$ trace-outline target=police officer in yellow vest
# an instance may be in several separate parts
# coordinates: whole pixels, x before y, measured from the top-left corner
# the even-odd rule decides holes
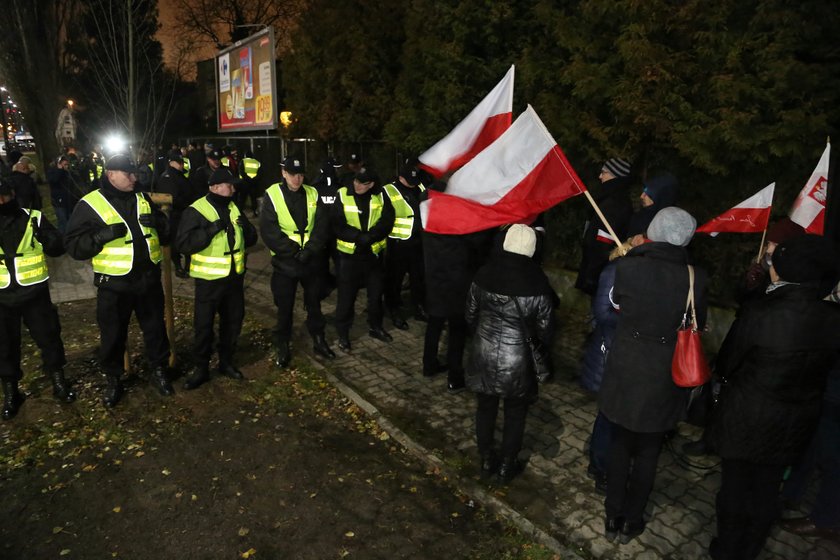
[[[425,278],[422,239],[422,229],[419,205],[426,197],[425,187],[421,184],[418,170],[408,162],[400,170],[397,180],[383,187],[394,207],[395,213],[395,224],[389,236],[386,255],[385,304],[396,328],[404,330],[409,326],[400,312],[401,302],[401,290],[404,276],[409,274],[412,312],[416,320],[427,320],[423,305],[425,301]]]
[[[195,279],[194,334],[194,368],[184,383],[184,390],[195,389],[209,380],[209,364],[212,352],[214,333],[213,327],[215,316],[219,315],[219,374],[241,381],[244,377],[233,360],[245,313],[244,302],[245,249],[257,242],[257,230],[241,213],[232,198],[240,181],[225,167],[220,167],[208,178],[209,192],[184,211],[177,234],[175,245],[179,252],[189,255],[189,275]]]
[[[253,153],[250,150],[245,152],[244,157],[240,163],[239,168],[239,172],[243,182],[241,195],[238,201],[240,208],[244,211],[247,201],[251,200],[251,209],[255,217],[259,212],[259,201],[263,193],[260,184],[260,174],[261,162],[255,158]]]
[[[21,362],[21,319],[26,324],[32,337],[41,350],[43,371],[51,378],[54,398],[64,402],[72,402],[76,397],[65,380],[63,370],[65,359],[58,315],[50,297],[46,256],[60,256],[64,251],[61,235],[38,210],[20,208],[10,183],[0,180],[0,374],[4,395],[2,418],[7,421],[15,416],[25,397],[18,389],[18,382],[22,377]]]
[[[352,190],[342,186],[338,191],[338,199],[332,207],[332,224],[340,260],[337,284],[337,304],[335,317],[339,348],[346,352],[352,350],[349,335],[353,321],[356,296],[360,288],[366,286],[369,336],[389,343],[393,338],[382,328],[383,315],[382,298],[384,286],[384,267],[383,258],[388,236],[394,225],[394,209],[390,200],[381,187],[378,175],[370,169],[364,169],[355,175]]]
[[[315,353],[328,359],[336,357],[325,339],[325,320],[321,310],[320,294],[324,280],[319,258],[324,249],[329,226],[326,210],[318,200],[318,194],[314,187],[304,184],[304,166],[302,160],[288,156],[283,162],[282,181],[269,187],[264,196],[260,218],[260,231],[263,241],[272,253],[273,274],[271,280],[271,288],[277,311],[277,323],[274,334],[277,347],[275,363],[280,368],[287,366],[291,358],[289,343],[292,335],[293,311],[298,283],[302,286],[307,329],[313,339]]]
[[[117,154],[108,159],[105,172],[98,189],[84,196],[76,206],[68,223],[65,241],[68,254],[76,260],[92,259],[94,283],[97,287],[97,320],[100,331],[99,362],[108,380],[103,400],[107,407],[114,407],[122,397],[123,389],[121,381],[128,328],[133,311],[143,333],[146,358],[151,369],[150,382],[164,397],[174,393],[166,371],[169,354],[169,344],[164,322],[164,300],[160,274],[161,245],[169,242],[168,219],[150,200],[146,193],[134,192],[139,170],[127,154]]]

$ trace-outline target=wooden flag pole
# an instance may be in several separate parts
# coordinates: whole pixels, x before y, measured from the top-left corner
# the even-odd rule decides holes
[[[763,231],[760,248],[759,251],[756,261],[756,263],[760,263],[765,251],[765,241],[768,227],[765,227]]]

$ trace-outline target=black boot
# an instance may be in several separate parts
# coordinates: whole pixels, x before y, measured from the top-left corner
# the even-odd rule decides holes
[[[606,517],[604,523],[604,534],[606,539],[610,542],[615,540],[622,526],[624,521],[622,517]]]
[[[523,469],[523,465],[516,456],[512,457],[506,457],[503,459],[498,471],[498,479],[501,484],[509,484],[517,475],[521,473]]]
[[[166,370],[164,366],[156,366],[150,378],[150,382],[158,391],[163,396],[170,396],[174,394],[174,390],[166,375]]]
[[[338,348],[346,353],[350,353],[352,349],[350,340],[348,336],[339,334],[338,339]]]
[[[190,373],[185,380],[183,387],[186,390],[192,390],[197,388],[208,381],[210,378],[207,366],[196,366]]]
[[[240,381],[245,379],[244,376],[240,370],[230,362],[224,361],[225,362],[220,361],[218,372],[222,375],[235,380]]]
[[[53,396],[58,400],[67,403],[71,403],[75,401],[76,397],[75,393],[71,389],[64,376],[63,370],[60,369],[50,373],[50,376],[53,387]]]
[[[25,400],[25,396],[18,391],[18,382],[15,380],[11,380],[3,379],[2,384],[4,395],[4,401],[2,413],[2,420],[9,420],[15,417],[20,407]]]
[[[372,328],[369,329],[369,336],[371,337],[387,343],[391,342],[393,339],[391,335],[381,327]]]
[[[395,310],[390,313],[390,316],[393,324],[396,329],[401,330],[408,330],[409,326],[406,320],[400,316],[400,313]]]
[[[486,479],[496,473],[499,467],[499,461],[495,451],[491,449],[491,450],[480,455],[480,474],[482,479]]]
[[[324,333],[320,333],[313,336],[313,343],[314,341],[313,349],[314,353],[328,359],[334,359],[336,356],[329,346],[326,340]]]
[[[645,529],[645,523],[642,519],[642,521],[633,522],[629,521],[624,521],[620,531],[619,540],[621,544],[628,544],[630,541],[643,533]]]
[[[107,375],[107,385],[103,397],[103,403],[106,407],[111,408],[115,407],[122,397],[124,390],[119,376],[113,375]]]
[[[290,362],[291,358],[291,354],[290,347],[288,342],[281,342],[278,346],[277,351],[274,358],[274,365],[279,368],[283,368],[287,367]]]

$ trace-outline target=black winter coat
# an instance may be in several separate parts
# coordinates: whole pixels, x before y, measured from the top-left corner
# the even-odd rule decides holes
[[[528,257],[506,252],[495,257],[479,271],[469,290],[466,307],[466,319],[474,334],[470,342],[470,353],[466,369],[466,385],[473,392],[509,398],[526,396],[534,392],[536,380],[534,373],[525,329],[514,299],[518,304],[531,333],[546,345],[550,343],[553,331],[553,310],[556,297],[540,267]]]
[[[42,206],[42,199],[36,183],[31,175],[17,171],[13,171],[9,177],[9,181],[12,185],[15,192],[15,198],[20,206],[24,208],[41,210]]]
[[[491,250],[495,230],[464,235],[453,235],[424,232],[422,238],[424,255],[426,290],[426,310],[429,315],[436,317],[448,317],[463,314],[468,290],[476,272],[485,261]]]
[[[174,215],[179,216],[195,200],[191,200],[193,194],[190,182],[185,176],[183,172],[169,166],[160,176],[156,183],[156,192],[168,194],[172,195],[173,199],[172,206],[172,211]]]
[[[684,416],[687,390],[677,387],[672,380],[671,365],[676,342],[676,334],[683,317],[689,284],[687,264],[689,260],[686,249],[665,243],[648,243],[632,250],[617,263],[613,299],[620,307],[616,333],[607,361],[599,396],[600,410],[612,421],[631,431],[643,433],[663,432],[673,429]],[[701,328],[705,325],[707,276],[703,270],[695,268],[695,295],[698,319]]]
[[[806,448],[817,425],[826,378],[840,351],[840,305],[820,300],[820,291],[809,285],[787,284],[744,304],[721,347],[717,360],[716,373],[726,380],[706,436],[722,458],[747,460],[756,463],[782,465],[794,463]]]

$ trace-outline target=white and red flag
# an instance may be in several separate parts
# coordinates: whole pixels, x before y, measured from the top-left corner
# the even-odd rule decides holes
[[[502,134],[511,125],[514,81],[514,65],[509,70],[503,78],[473,110],[451,131],[434,145],[419,156],[419,166],[426,170],[434,176],[439,177],[464,165]]]
[[[828,190],[828,179],[830,152],[830,143],[828,143],[815,169],[794,202],[789,215],[791,220],[804,228],[806,233],[823,235],[824,229],[825,212]]]
[[[714,237],[719,233],[760,233],[766,229],[769,221],[774,191],[775,183],[772,183],[759,192],[701,226],[697,228],[696,232],[709,234]]]
[[[420,205],[424,229],[432,233],[453,234],[466,234],[506,224],[521,223],[530,224],[539,214],[571,196],[584,193],[585,187],[559,147],[532,108],[528,107],[505,133],[451,177],[444,193],[429,191],[429,199]]]

